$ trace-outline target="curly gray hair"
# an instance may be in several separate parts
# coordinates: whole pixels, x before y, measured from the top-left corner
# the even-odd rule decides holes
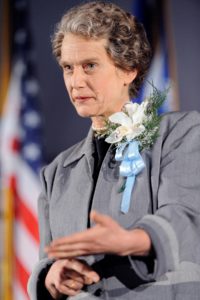
[[[57,25],[56,29],[52,38],[52,44],[53,52],[59,63],[61,55],[61,48],[63,39],[66,33],[73,33],[88,38],[98,39],[101,38],[106,38],[107,41],[106,50],[116,66],[125,70],[137,70],[137,76],[129,86],[129,94],[131,98],[136,96],[147,72],[151,57],[151,49],[143,25],[137,21],[135,17],[121,9],[121,8],[114,4],[102,1],[93,1],[91,2],[79,5],[72,8],[65,14]]]

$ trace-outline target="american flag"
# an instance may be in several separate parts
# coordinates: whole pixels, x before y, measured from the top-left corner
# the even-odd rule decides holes
[[[38,83],[34,75],[33,64],[33,55],[31,47],[30,33],[28,23],[28,1],[24,0],[14,0],[10,3],[13,11],[14,25],[12,67],[8,92],[4,112],[1,121],[1,157],[2,179],[4,194],[4,203],[10,203],[9,209],[13,211],[13,232],[5,233],[7,235],[12,235],[5,238],[12,238],[13,244],[12,258],[13,268],[13,276],[10,280],[10,288],[12,296],[8,299],[19,300],[27,300],[27,282],[34,265],[38,259],[38,249],[39,243],[37,219],[37,199],[39,194],[40,188],[39,178],[38,174],[42,164],[41,131],[42,120],[40,115],[37,101],[39,89]],[[8,296],[8,290],[4,293]],[[7,260],[10,257],[6,256]]]

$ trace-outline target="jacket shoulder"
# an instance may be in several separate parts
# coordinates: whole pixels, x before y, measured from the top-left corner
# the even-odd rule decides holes
[[[172,112],[164,114],[161,117],[160,127],[157,139],[151,150],[151,156],[152,162],[155,170],[157,166],[157,172],[160,172],[160,163],[163,157],[167,156],[168,154],[173,155],[175,148],[177,153],[182,149],[186,149],[186,145],[192,145],[196,147],[200,147],[200,113],[196,111],[192,111],[188,112]]]
[[[168,136],[172,132],[182,132],[190,130],[188,129],[193,129],[194,127],[198,127],[199,129],[200,123],[200,113],[196,111],[190,111],[186,112],[170,112],[162,115],[161,117],[162,117],[160,125],[160,135],[164,137]]]
[[[200,113],[197,111],[187,111],[185,112],[170,112],[166,113],[161,116],[162,118],[161,126],[164,126],[168,125],[169,127],[173,127],[173,126],[178,124],[179,123],[184,124],[182,123],[186,123],[189,125],[187,126],[200,122]]]

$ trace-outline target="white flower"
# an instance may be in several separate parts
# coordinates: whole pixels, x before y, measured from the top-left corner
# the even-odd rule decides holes
[[[140,105],[136,103],[130,103],[132,102],[125,104],[125,109],[126,113],[124,112],[119,112],[115,113],[109,117],[110,122],[121,125],[115,129],[106,139],[106,142],[111,143],[115,143],[120,142],[124,137],[128,141],[132,140],[139,135],[145,130],[145,128],[143,124],[147,117],[145,113],[146,107],[148,103],[144,102]]]
[[[135,123],[143,123],[146,118],[146,116],[145,111],[148,104],[148,103],[149,102],[145,101],[140,104],[140,105],[137,103],[128,103],[125,105],[125,109],[130,117],[132,118],[132,122]]]

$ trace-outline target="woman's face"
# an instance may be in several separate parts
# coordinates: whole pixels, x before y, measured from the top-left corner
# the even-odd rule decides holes
[[[64,37],[61,49],[61,57],[60,64],[63,70],[64,81],[72,103],[74,106],[78,114],[83,117],[89,117],[108,116],[116,111],[120,111],[125,102],[129,101],[128,86],[136,76],[137,71],[130,72],[117,68],[107,54],[105,49],[106,43],[106,39],[93,40],[95,39],[86,39],[80,36],[69,33]]]

